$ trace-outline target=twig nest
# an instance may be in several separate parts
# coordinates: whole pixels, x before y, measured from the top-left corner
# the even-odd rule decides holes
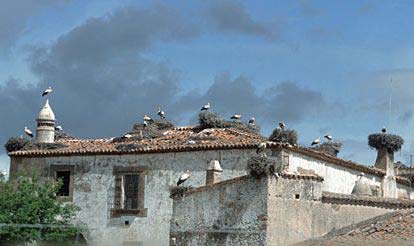
[[[377,133],[376,134],[372,134],[368,136],[368,142],[369,146],[378,150],[379,149],[384,147],[388,147],[387,148],[389,152],[394,152],[400,150],[404,142],[403,138],[398,135],[393,134]]]
[[[152,139],[160,137],[162,137],[164,131],[174,128],[175,126],[173,123],[165,119],[157,119],[159,120],[155,120],[152,122],[148,122],[148,126],[144,126],[144,124],[134,124],[133,128],[130,132],[126,133],[132,135],[132,138],[117,137],[112,140],[113,143],[132,141],[140,141],[144,139]]]
[[[312,149],[328,154],[328,155],[337,156],[340,151],[342,147],[342,143],[338,142],[326,142],[311,148]]]
[[[292,129],[287,129],[283,130],[280,128],[276,128],[272,133],[269,138],[269,141],[284,143],[288,143],[292,145],[297,145],[298,137],[298,135],[296,131]]]
[[[199,125],[201,129],[216,128],[236,128],[246,132],[258,133],[260,131],[260,127],[257,125],[247,124],[242,122],[236,121],[228,121],[222,118],[217,114],[209,111],[202,111],[199,115]]]
[[[5,144],[4,146],[7,152],[17,151],[23,148],[29,141],[26,139],[25,138],[11,137]]]
[[[178,197],[183,195],[183,194],[189,190],[193,189],[193,187],[189,186],[174,186],[170,188],[170,198]]]
[[[252,157],[248,160],[247,164],[247,168],[251,175],[257,178],[265,176],[269,176],[274,175],[277,170],[276,169],[276,161],[272,159],[262,156],[258,156],[256,157]]]
[[[28,141],[24,146],[22,149],[23,150],[40,149],[51,150],[55,149],[64,148],[68,147],[68,146],[62,143],[39,143],[35,141]]]

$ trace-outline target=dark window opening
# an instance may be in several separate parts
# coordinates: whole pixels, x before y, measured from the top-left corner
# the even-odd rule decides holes
[[[139,175],[135,174],[129,174],[124,176],[124,208],[127,209],[138,209],[138,183]]]
[[[295,194],[295,199],[299,199],[300,198],[300,194]]]
[[[56,171],[56,180],[60,180],[62,181],[62,185],[57,193],[57,196],[69,196],[70,194],[70,188],[69,190],[70,184],[70,176],[71,172],[69,171]]]

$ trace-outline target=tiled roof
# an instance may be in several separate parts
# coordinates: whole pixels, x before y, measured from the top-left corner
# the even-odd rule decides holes
[[[396,199],[379,197],[371,196],[363,196],[348,194],[343,194],[327,192],[323,192],[322,197],[322,202],[326,203],[337,204],[343,204],[354,205],[367,206],[387,208],[394,209],[401,209],[414,208],[414,201],[406,199]]]
[[[373,245],[372,242],[381,243],[378,245],[413,245],[414,239],[414,212],[413,208],[408,210],[401,210],[383,215],[337,230],[331,232],[319,239],[310,240],[306,243],[301,243],[297,245],[345,245],[342,243],[349,243],[346,245]]]
[[[133,154],[177,152],[226,149],[255,149],[259,143],[266,140],[261,135],[243,131],[235,128],[216,128],[201,130],[199,128],[190,126],[191,127],[178,127],[164,132],[164,136],[152,139],[145,139],[140,141],[132,140],[119,143],[115,143],[109,139],[96,139],[92,140],[78,139],[60,139],[55,142],[67,145],[65,148],[49,149],[39,149],[21,150],[8,153],[11,156],[50,156],[85,155]],[[313,157],[313,158],[356,170],[369,174],[380,176],[384,176],[385,172],[383,170],[363,165],[336,157],[313,149],[274,142],[267,142],[267,148],[282,148],[300,154]],[[397,177],[397,182],[408,185],[410,184],[409,178]],[[118,148],[120,144],[129,145],[124,148]]]
[[[233,129],[208,129],[201,131],[193,127],[183,127],[165,131],[164,136],[152,139],[146,139],[138,141],[134,140],[114,143],[111,139],[97,139],[93,140],[77,139],[60,139],[55,142],[67,145],[67,147],[54,149],[35,149],[14,151],[9,153],[10,156],[51,156],[74,155],[91,155],[96,154],[100,155],[109,154],[122,154],[143,153],[166,152],[194,151],[199,150],[222,149],[233,149],[256,148],[257,144],[263,141],[263,138],[257,134],[248,133]],[[124,149],[116,148],[122,144],[126,145],[130,144],[133,148]]]

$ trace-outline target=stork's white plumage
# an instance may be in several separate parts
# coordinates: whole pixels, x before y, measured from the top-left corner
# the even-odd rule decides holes
[[[279,126],[283,131],[285,128],[285,123],[283,122],[279,122]]]
[[[208,110],[210,109],[210,102],[209,102],[201,108],[201,111]]]
[[[160,108],[162,107],[159,107],[157,113],[158,117],[159,115],[161,119],[162,117],[162,119],[165,118],[165,112]]]
[[[255,118],[253,117],[249,119],[248,124],[251,125],[255,125]]]
[[[52,90],[51,86],[50,86],[45,90],[44,91],[42,94],[42,98],[43,97],[53,92],[53,88]]]
[[[63,131],[63,130],[62,126],[59,125],[55,127],[55,130],[59,131]]]
[[[143,123],[143,127],[147,127],[148,126],[148,122],[144,120]]]
[[[230,119],[235,120],[240,120],[242,116],[241,114],[236,114],[232,116],[231,115]]]
[[[315,145],[319,144],[320,142],[320,138],[318,138],[314,140],[311,144],[312,146]]]
[[[122,137],[128,139],[132,137],[134,137],[130,134],[126,134]]]
[[[260,143],[259,142],[257,149],[256,148],[256,153],[259,154],[265,151],[266,147],[266,143],[264,142]]]
[[[183,174],[181,176],[177,182],[177,186],[178,186],[183,183],[188,179],[190,178],[191,174],[190,170],[185,170],[187,171]]]
[[[25,134],[26,134],[32,138],[33,138],[34,135],[33,134],[31,130],[30,130],[26,125],[24,129]]]
[[[332,135],[328,135],[330,134],[326,135],[323,137],[329,141],[332,141],[333,139]]]
[[[152,121],[152,118],[146,115],[144,115],[143,120],[147,122]]]

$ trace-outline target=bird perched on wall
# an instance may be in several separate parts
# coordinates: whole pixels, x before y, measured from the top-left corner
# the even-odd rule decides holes
[[[255,118],[253,117],[249,119],[248,124],[251,125],[255,125]]]
[[[381,132],[385,134],[387,131],[386,127],[383,127],[381,130]]]
[[[235,120],[240,120],[242,116],[243,115],[238,114],[234,114],[234,115],[230,117],[230,119]]]
[[[205,111],[210,109],[210,102],[209,102],[201,108],[201,111]]]
[[[284,122],[279,122],[279,126],[283,131],[285,128],[286,127]]]
[[[178,186],[183,183],[188,179],[190,178],[191,174],[192,173],[188,170],[186,170],[184,174],[183,173],[177,182],[177,186]]]
[[[259,154],[264,152],[266,148],[267,147],[265,142],[260,142],[262,143],[259,143],[256,150],[256,154]]]
[[[162,107],[159,107],[157,113],[158,116],[162,119],[166,118],[165,117],[165,112],[160,108]]]
[[[314,140],[311,144],[312,146],[316,145],[320,143],[320,138],[318,138]]]
[[[24,130],[25,134],[26,134],[32,138],[34,137],[34,136],[31,130],[26,126],[25,126]]]
[[[62,126],[59,125],[55,127],[55,130],[59,131],[63,131],[63,130]]]
[[[127,139],[134,137],[130,134],[124,134],[126,135],[122,136],[122,138]]]
[[[53,92],[53,89],[51,87],[50,85],[47,89],[46,88],[42,94],[42,98],[43,97]]]
[[[323,137],[329,141],[332,141],[333,139],[334,138],[330,135],[328,134]]]

